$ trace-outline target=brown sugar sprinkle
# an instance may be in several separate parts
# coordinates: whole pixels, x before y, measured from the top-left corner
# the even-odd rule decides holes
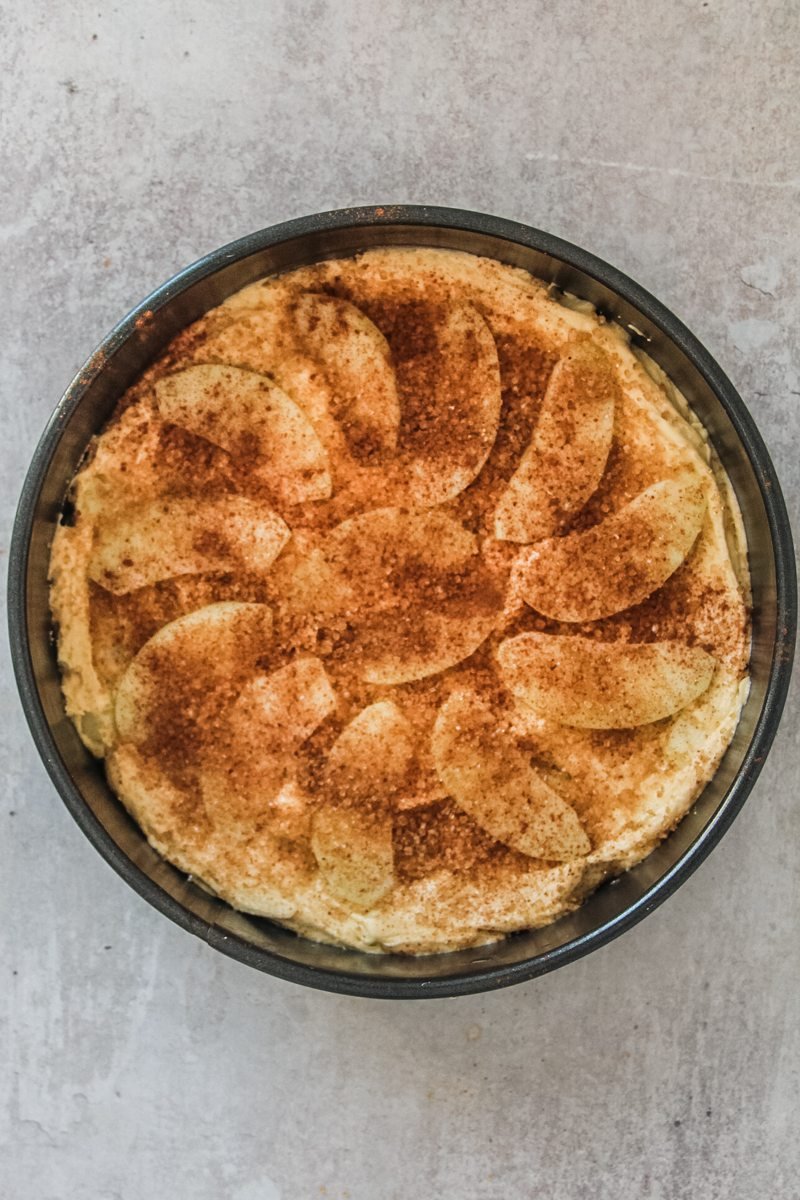
[[[658,464],[650,461],[642,463],[637,455],[629,450],[615,438],[612,444],[600,484],[580,512],[573,517],[564,532],[576,532],[592,527],[639,494],[651,483],[663,477]]]
[[[471,443],[477,437],[461,404],[462,396],[469,390],[471,373],[478,356],[478,347],[467,330],[462,356],[456,361],[443,359],[437,334],[446,319],[447,311],[444,306],[425,302],[384,301],[363,305],[363,309],[387,340],[391,349],[402,416],[399,432],[399,451],[424,454],[428,459],[447,458],[456,444],[468,457]]]
[[[489,458],[477,480],[458,497],[454,506],[460,518],[470,527],[491,527],[494,508],[505,485],[517,467],[531,439],[547,384],[557,359],[555,354],[516,334],[495,335],[500,370],[502,405],[499,429]]]
[[[116,595],[93,582],[89,583],[92,639],[96,666],[109,684],[114,684],[130,661],[153,635],[166,624],[209,604],[225,601],[249,603],[266,603],[267,591],[264,577],[255,575],[219,573],[206,575],[184,576],[162,581],[123,595]]]
[[[149,382],[185,365],[193,360],[209,337],[220,328],[225,326],[230,320],[228,313],[216,309],[179,333],[172,341],[158,360],[143,376],[143,382]]]
[[[217,727],[221,727],[226,709],[236,697],[246,673],[234,676],[222,687],[209,689],[206,680],[199,675],[195,661],[185,667],[170,654],[155,657],[152,667],[154,677],[170,683],[169,690],[158,688],[147,739],[144,745],[145,752],[159,760],[178,782],[188,772],[195,772],[199,766],[200,752]]]
[[[467,872],[479,864],[504,864],[529,861],[490,837],[450,800],[443,800],[435,803],[396,812],[393,821],[393,834],[396,869],[400,878],[406,880],[423,878],[437,870],[445,870],[457,873]]]
[[[424,301],[405,302],[389,299],[369,303],[363,304],[363,311],[381,331],[391,346],[394,364],[399,373],[416,360],[425,360],[436,354],[437,346],[436,330],[444,315],[443,306]],[[413,389],[409,388],[408,403],[416,406],[425,399],[424,395],[413,395]]]
[[[675,640],[704,649],[736,670],[743,670],[746,662],[748,614],[744,603],[732,596],[730,587],[718,582],[707,581],[698,570],[699,547],[696,547],[668,580],[641,603],[608,617],[581,623],[563,622],[546,617],[526,605],[507,627],[507,636],[530,631],[585,637],[604,642],[649,643]]]
[[[159,445],[160,467],[165,476],[173,477],[175,490],[195,490],[198,479],[202,481],[204,497],[212,489],[220,493],[229,493],[236,489],[231,477],[230,456],[211,442],[175,425],[165,423],[159,432]]]
[[[505,479],[512,472],[531,440],[540,404],[557,358],[553,353],[518,336],[506,334],[495,338],[501,374],[503,407],[499,435],[488,467]]]
[[[592,791],[576,767],[574,779],[535,728],[523,735],[512,719],[510,698],[497,671],[497,650],[504,639],[532,631],[609,642],[680,641],[706,650],[734,670],[745,669],[748,613],[724,576],[705,570],[700,543],[667,580],[640,603],[600,620],[556,621],[509,593],[516,562],[530,547],[494,539],[494,511],[533,437],[554,368],[575,334],[564,345],[515,318],[497,321],[491,304],[442,272],[376,284],[355,263],[312,266],[279,287],[284,308],[275,337],[327,385],[345,444],[346,469],[375,481],[371,492],[354,492],[364,504],[355,513],[342,506],[340,494],[282,509],[266,484],[253,478],[260,451],[258,437],[244,430],[222,450],[208,438],[159,420],[152,387],[161,377],[196,363],[225,361],[203,350],[249,310],[222,307],[183,331],[117,406],[114,421],[138,404],[158,425],[154,487],[161,496],[196,497],[197,506],[226,495],[244,495],[279,513],[292,537],[270,572],[220,571],[174,578],[118,596],[94,581],[88,585],[95,668],[112,689],[136,654],[167,624],[215,602],[235,601],[266,606],[273,622],[272,639],[243,643],[224,676],[210,679],[202,661],[218,657],[213,640],[179,662],[174,654],[153,655],[150,670],[157,685],[142,753],[182,789],[185,802],[175,817],[176,828],[210,829],[228,816],[254,838],[273,833],[287,861],[309,877],[317,870],[308,829],[321,807],[357,808],[391,823],[395,878],[403,885],[444,871],[460,880],[474,872],[482,887],[546,867],[494,839],[448,796],[432,762],[431,732],[444,703],[460,689],[477,695],[497,736],[514,739],[514,749],[555,783],[589,829],[602,828],[611,802]],[[500,424],[478,478],[434,511],[445,513],[475,536],[475,552],[453,568],[387,544],[379,554],[353,551],[330,557],[332,587],[316,581],[301,604],[292,589],[303,565],[343,519],[394,504],[383,492],[381,471],[407,455],[439,468],[484,457],[483,433],[465,405],[484,357],[477,334],[466,328],[458,357],[442,355],[442,336],[453,305],[471,305],[491,330],[499,366]],[[348,301],[373,323],[388,342],[400,408],[396,450],[387,451],[375,431],[351,418],[341,400],[335,368],[320,364],[297,337],[303,296],[309,292]],[[639,439],[638,416],[623,400],[615,410],[614,436],[600,484],[578,512],[560,513],[559,538],[595,527],[675,468],[656,442]],[[401,782],[385,783],[377,762],[372,787],[330,771],[331,748],[365,707],[390,701],[411,729],[415,756]],[[248,725],[245,698],[286,666],[311,658],[319,665],[335,699],[298,746],[286,731],[302,719],[302,709]],[[643,729],[581,731],[570,744],[573,757],[598,755],[610,771],[644,748],[657,755],[668,721]],[[415,656],[436,658],[470,622],[481,628],[457,661],[421,679],[373,682],[367,668],[385,652],[403,661]],[[618,556],[593,566],[636,592],[641,547],[620,546]],[[208,527],[193,543],[199,555],[220,556],[230,543],[227,529]],[[289,781],[301,797],[294,817],[280,812],[270,797]],[[324,328],[333,343],[352,334],[342,310]],[[568,393],[555,425],[570,439],[576,419]],[[539,463],[547,492],[558,496],[558,461]],[[211,773],[217,788],[206,813],[200,797]],[[133,451],[116,465],[122,474],[137,473]],[[303,315],[309,339],[319,330],[319,315]],[[591,590],[592,580],[574,579],[574,591]],[[348,602],[337,604],[331,594],[340,583]],[[254,371],[249,360],[227,363]]]
[[[142,699],[144,724],[140,747],[144,754],[158,761],[173,781],[196,790],[200,768],[226,768],[240,764],[242,756],[235,753],[236,742],[248,746],[248,723],[231,717],[245,685],[257,672],[259,662],[270,644],[269,628],[258,613],[248,609],[234,616],[223,643],[214,630],[193,630],[192,640],[177,655],[171,644],[150,643],[147,648],[147,680],[145,694]],[[247,757],[254,761],[254,754],[260,748],[253,744]],[[214,662],[214,672],[204,669],[205,662]],[[291,723],[293,713],[287,712],[284,717]]]
[[[154,317],[153,311],[148,309],[139,316],[134,323],[137,330],[143,330],[153,323]]]

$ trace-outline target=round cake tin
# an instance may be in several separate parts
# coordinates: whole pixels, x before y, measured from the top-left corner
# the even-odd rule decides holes
[[[14,665],[22,702],[37,748],[61,797],[91,843],[132,888],[173,921],[226,954],[270,974],[320,989],[378,998],[443,997],[494,989],[538,976],[598,948],[643,918],[680,886],[723,836],[752,788],[775,735],[790,679],[797,613],[795,563],[788,519],[775,469],[747,407],[712,356],[672,313],[631,279],[584,250],[539,230],[491,216],[445,208],[385,205],[317,214],[261,230],[214,251],[158,288],[110,332],[66,390],[36,448],[19,502],[9,564],[9,622]],[[266,920],[235,912],[158,856],[108,787],[101,764],[86,751],[64,709],[49,612],[47,571],[50,545],[70,481],[91,437],[100,429],[125,390],[181,329],[240,289],[261,277],[331,257],[346,256],[374,246],[412,246],[455,249],[485,255],[524,269],[592,303],[604,316],[621,324],[681,389],[707,430],[735,491],[746,530],[753,590],[751,688],[734,737],[713,779],[676,830],[644,861],[618,879],[601,886],[578,910],[541,929],[523,932],[482,948],[428,956],[374,955],[317,944]]]

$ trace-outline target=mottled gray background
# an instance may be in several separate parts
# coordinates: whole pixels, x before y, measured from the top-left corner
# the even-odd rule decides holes
[[[725,366],[760,422],[797,517],[800,482],[798,50],[800,7],[790,0],[614,3],[295,2],[143,0],[120,4],[10,0],[0,17],[0,329],[3,552],[26,463],[52,406],[77,367],[116,318],[177,269],[225,241],[278,220],[329,207],[403,200],[467,206],[527,221],[589,247],[638,279],[681,315]],[[620,941],[553,976],[494,995],[416,1005],[335,998],[263,977],[211,951],[136,898],[87,844],[54,794],[23,725],[3,646],[0,966],[4,1017],[0,1181],[2,1200],[378,1200],[410,1197],[748,1200],[799,1196],[800,1033],[797,857],[799,752],[797,692],[757,789],[728,837],[677,896]]]

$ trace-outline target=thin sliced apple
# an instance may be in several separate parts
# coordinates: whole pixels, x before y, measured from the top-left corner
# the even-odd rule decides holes
[[[245,681],[235,701],[221,714],[215,736],[201,750],[201,788],[208,810],[219,819],[250,823],[266,815],[274,818],[281,814],[275,807],[279,795],[293,776],[292,756],[335,709],[337,700],[322,664],[317,658],[309,656],[297,659],[267,675],[257,675]]]
[[[530,857],[552,861],[569,862],[588,854],[591,848],[589,840],[575,812],[549,785],[535,769],[513,738],[498,725],[490,708],[472,692],[453,692],[438,713],[432,736],[432,750],[437,773],[455,802],[482,828],[496,839]]]
[[[564,622],[582,622],[604,618],[640,603],[664,584],[686,558],[700,532],[706,509],[706,497],[698,475],[687,472],[672,480],[664,480],[651,486],[617,512],[591,528],[560,538],[547,539],[533,546],[520,561],[515,571],[524,602],[544,615]]]
[[[396,791],[406,783],[415,758],[414,732],[410,723],[396,704],[388,699],[368,705],[352,719],[339,736],[329,752],[325,779],[326,787],[341,800],[355,800],[372,796],[386,796]]]
[[[292,505],[330,497],[332,486],[328,455],[313,426],[301,408],[269,378],[242,368],[218,365],[195,365],[164,378],[155,385],[156,403],[163,419],[187,429],[247,463],[248,474],[263,483],[282,504]]]
[[[323,547],[324,555],[348,590],[349,595],[363,607],[391,607],[393,596],[402,591],[421,592],[440,587],[440,577],[462,572],[478,554],[477,539],[458,522],[444,512],[422,510],[410,511],[395,507],[374,509],[343,521],[328,535]]]
[[[436,326],[436,352],[410,360],[411,375],[406,393],[421,402],[418,411],[403,410],[400,433],[400,458],[395,469],[387,474],[387,493],[397,505],[432,507],[455,497],[476,479],[491,452],[498,431],[501,407],[501,382],[496,346],[488,324],[474,308],[464,305],[449,308]]]
[[[477,542],[473,534],[447,513],[439,511],[404,509],[395,506],[373,509],[343,522],[333,530],[326,543],[326,552],[332,560],[341,560],[355,551],[365,567],[372,563],[370,574],[394,569],[398,557],[418,559],[421,564],[446,571],[460,570],[468,559],[476,553]],[[373,555],[379,556],[379,563],[375,563]]]
[[[366,619],[360,627],[358,645],[362,663],[361,675],[366,682],[384,685],[396,685],[416,681],[442,672],[472,655],[491,633],[496,623],[496,613],[490,610],[478,615],[471,614],[459,619],[454,610],[442,614],[434,612],[385,613]]]
[[[89,578],[117,596],[165,579],[185,575],[241,569],[260,574],[269,570],[290,537],[290,530],[277,514],[249,499],[233,495],[214,500],[182,499],[163,499],[133,507],[98,525],[89,565]]]
[[[119,741],[140,744],[146,742],[154,733],[158,733],[165,703],[188,723],[192,721],[192,707],[217,687],[229,686],[252,673],[272,642],[272,612],[266,605],[232,602],[219,602],[194,611],[164,626],[142,647],[121,678],[115,697],[115,720]]]
[[[232,756],[246,758],[250,764],[264,754],[294,753],[336,708],[336,697],[321,661],[313,656],[299,658],[268,674],[255,676],[244,683],[238,697],[227,713],[228,742]]]
[[[315,359],[322,363],[334,392],[334,413],[350,446],[358,453],[392,450],[396,447],[400,408],[389,345],[381,332],[367,316],[351,303],[335,297],[305,293],[290,311],[296,322],[297,335],[303,348]]]
[[[343,464],[351,465],[352,459],[344,435],[333,414],[334,404],[329,383],[319,364],[307,354],[295,353],[290,345],[278,339],[275,333],[280,312],[270,310],[254,312],[235,321],[209,338],[195,351],[198,362],[236,366],[268,377],[298,406],[307,417],[328,454],[334,480]]]
[[[540,540],[557,532],[566,519],[578,512],[596,489],[604,472],[612,439],[615,404],[618,388],[612,365],[607,356],[588,338],[570,346],[554,369],[547,387],[532,440],[499,503],[495,515],[495,536],[501,540],[524,543]]]
[[[315,813],[312,823],[311,847],[328,890],[337,898],[353,907],[365,910],[372,908],[393,888],[395,881],[391,815],[387,812],[376,812],[356,806],[324,807]]]
[[[329,420],[337,422],[341,433],[356,456],[377,451],[392,451],[396,447],[400,410],[389,345],[379,330],[359,308],[342,299],[311,293],[287,295],[277,290],[274,305],[265,294],[260,310],[244,314],[203,344],[202,355],[268,374],[278,380],[303,407],[329,449],[337,449],[338,438],[330,436]],[[319,392],[309,375],[308,364],[323,372],[328,384],[326,404],[320,409]]]
[[[327,887],[337,897],[356,907],[369,908],[379,901],[394,885],[391,813],[385,801],[407,781],[415,756],[413,729],[397,705],[390,701],[379,701],[363,709],[344,729],[330,750],[324,780],[327,803],[313,817],[311,845]]]
[[[412,511],[393,508],[374,510],[343,522],[327,537],[314,573],[328,579],[321,605],[339,610],[353,627],[352,661],[358,663],[362,677],[372,682],[397,683],[436,674],[473,653],[492,630],[502,605],[473,535],[446,513],[426,510]],[[314,599],[306,585],[303,592]]]
[[[530,632],[506,640],[500,645],[497,656],[504,682],[515,697],[546,720],[583,729],[623,729],[646,725],[674,715],[708,689],[715,667],[715,658],[701,649],[673,641],[643,644],[604,643],[581,637],[551,635]]]

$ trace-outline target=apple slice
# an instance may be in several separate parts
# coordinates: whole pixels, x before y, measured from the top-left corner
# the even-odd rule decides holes
[[[442,571],[460,571],[477,552],[477,538],[446,512],[385,507],[374,509],[342,522],[332,531],[326,542],[326,557],[347,570],[359,592],[365,586],[379,588],[382,592],[402,562],[418,562],[420,566]]]
[[[437,773],[455,802],[482,828],[497,840],[530,857],[552,861],[569,862],[588,854],[592,846],[574,810],[548,785],[513,739],[497,722],[490,708],[475,693],[460,691],[452,694],[439,711],[432,735],[432,750]]]
[[[329,449],[335,449],[338,439],[330,436],[329,419],[336,421],[347,443],[358,457],[376,451],[392,451],[396,447],[400,410],[390,348],[380,331],[362,311],[343,299],[311,293],[298,294],[277,290],[272,305],[266,292],[259,310],[245,314],[203,343],[201,354],[276,377],[305,410]],[[321,411],[318,391],[308,369],[308,364],[323,372],[328,384],[326,403]]]
[[[321,363],[333,390],[333,414],[339,422],[349,444],[360,456],[377,450],[388,451],[396,448],[400,409],[390,348],[382,333],[367,316],[351,303],[335,297],[306,293],[290,309],[300,344],[312,357]]]
[[[612,365],[603,351],[587,338],[569,347],[554,369],[547,387],[533,437],[495,511],[495,536],[500,540],[524,543],[540,540],[557,532],[565,520],[580,510],[597,487],[604,472],[612,439],[615,404],[618,388]]]
[[[187,429],[224,449],[246,466],[247,473],[262,483],[274,493],[279,503],[291,505],[328,498],[331,494],[332,485],[327,452],[307,416],[273,381],[260,374],[236,367],[217,365],[194,365],[162,379],[155,384],[156,403],[163,419]]]
[[[497,622],[495,612],[488,611],[481,615],[470,614],[459,621],[454,609],[444,615],[435,612],[378,614],[364,621],[360,628],[358,646],[362,661],[361,675],[366,682],[383,685],[395,685],[412,682],[440,673],[473,654],[489,635]]]
[[[251,765],[264,755],[293,754],[336,708],[336,697],[321,661],[312,656],[298,658],[269,674],[258,674],[244,683],[237,698],[228,711],[226,739],[231,757],[244,759]]]
[[[673,641],[642,644],[604,643],[576,636],[560,636],[528,632],[506,640],[499,647],[497,656],[504,682],[515,697],[546,720],[584,729],[622,729],[646,725],[673,715],[702,694],[710,684],[716,663],[713,657],[701,649]]]
[[[343,730],[329,752],[325,777],[326,788],[340,800],[350,800],[375,796],[386,796],[396,791],[406,783],[415,758],[414,732],[412,726],[394,702],[386,700],[376,702],[362,709]]]
[[[193,731],[201,704],[215,689],[235,686],[236,682],[253,673],[272,640],[272,612],[266,605],[232,602],[219,602],[194,611],[164,626],[142,647],[122,676],[115,696],[115,721],[119,741],[141,744],[162,733],[168,742],[169,730],[162,725],[165,709],[189,731]]]
[[[367,910],[375,906],[393,887],[395,882],[391,816],[387,813],[378,813],[356,806],[324,807],[315,813],[312,821],[311,848],[327,888],[337,898],[355,908]]]
[[[324,542],[320,561],[315,562],[313,576],[326,580],[324,594],[317,603],[308,582],[293,591],[307,595],[322,610],[335,609],[346,618],[354,633],[351,654],[363,678],[375,683],[400,683],[438,673],[473,653],[494,627],[502,602],[479,552],[476,538],[450,516],[440,511],[389,508],[374,510],[340,523]]]
[[[501,407],[501,381],[495,341],[487,323],[473,307],[465,305],[450,307],[436,326],[436,351],[410,359],[405,368],[407,373],[399,443],[401,455],[396,467],[387,473],[387,492],[395,505],[430,507],[454,498],[477,478],[491,451],[498,431]]]
[[[326,765],[324,785],[327,803],[314,814],[311,845],[327,887],[332,893],[355,907],[368,908],[376,904],[394,885],[391,810],[385,801],[407,782],[414,762],[414,731],[396,703],[386,700],[370,704],[352,719],[333,744]]]
[[[560,538],[547,539],[530,548],[519,561],[515,573],[524,602],[547,617],[566,622],[583,622],[603,618],[638,604],[663,585],[686,558],[700,532],[706,509],[706,497],[699,476],[686,471],[676,478],[655,483],[614,514],[589,529]]]
[[[310,656],[297,659],[267,675],[255,675],[244,682],[236,699],[220,715],[213,736],[200,749],[202,795],[209,812],[219,820],[252,824],[267,815],[273,818],[279,815],[278,796],[287,784],[291,787],[294,754],[336,708],[336,697],[320,660]]]
[[[370,908],[394,886],[394,876],[391,810],[385,801],[407,781],[415,756],[413,729],[397,705],[390,701],[379,701],[364,708],[344,729],[330,750],[324,778],[324,787],[327,803],[316,812],[312,822],[311,846],[328,889],[337,897],[356,907]]]
[[[289,529],[278,515],[262,505],[243,497],[232,495],[213,500],[193,498],[163,499],[141,504],[98,524],[88,568],[89,578],[117,596],[169,578],[185,575],[241,569],[260,574],[268,571],[291,536]]]

